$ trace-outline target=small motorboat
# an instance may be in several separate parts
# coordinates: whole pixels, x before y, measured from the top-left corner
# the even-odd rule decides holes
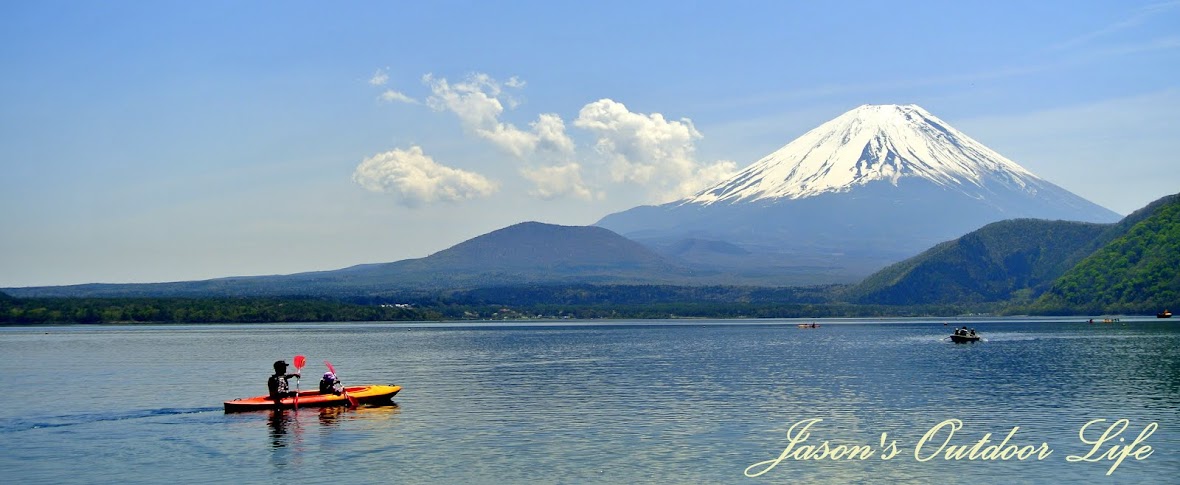
[[[277,407],[274,401],[267,395],[224,401],[225,412],[236,412],[277,409],[292,409],[296,407],[322,407],[345,406],[350,405],[350,398],[359,404],[378,405],[387,405],[392,404],[392,398],[401,390],[401,386],[393,385],[365,385],[344,387],[344,394],[338,395],[329,393],[325,394],[315,391],[299,391],[297,404],[295,397],[282,399]]]
[[[800,328],[818,328],[821,326],[818,324],[814,323],[811,323],[807,324],[798,324],[797,327]]]
[[[974,329],[969,329],[965,327],[955,329],[954,333],[950,337],[951,341],[955,343],[971,343],[980,341],[982,337],[976,333]]]
[[[977,334],[973,335],[965,335],[951,334],[950,339],[955,343],[970,343],[977,342],[981,340],[981,336]]]
[[[1162,312],[1157,313],[1157,318],[1171,318],[1173,313],[1169,310],[1166,309]]]

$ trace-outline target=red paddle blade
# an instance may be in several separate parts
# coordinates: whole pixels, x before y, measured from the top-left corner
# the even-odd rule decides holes
[[[326,365],[330,372],[331,372],[334,374],[336,373],[334,368],[332,364],[328,361],[325,360],[324,363]]]
[[[297,369],[301,369],[305,364],[305,356],[301,355],[296,355],[293,360],[294,360],[294,365]]]

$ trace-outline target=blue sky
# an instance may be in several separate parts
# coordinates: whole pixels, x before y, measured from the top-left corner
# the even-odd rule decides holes
[[[149,282],[308,271],[421,257],[475,236],[525,220],[580,226],[639,204],[664,202],[770,153],[813,127],[863,103],[914,103],[1051,182],[1123,215],[1180,189],[1176,144],[1180,135],[1180,2],[526,2],[10,2],[0,8],[0,287],[109,282]]]

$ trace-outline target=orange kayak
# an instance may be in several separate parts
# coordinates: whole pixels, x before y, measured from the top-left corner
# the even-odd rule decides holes
[[[382,405],[392,404],[392,397],[401,390],[401,386],[393,385],[365,385],[363,386],[350,386],[345,388],[348,396],[356,400],[359,404]],[[344,395],[322,394],[317,391],[303,391],[299,393],[298,407],[320,407],[347,406],[350,402]],[[276,409],[276,404],[267,395],[238,399],[224,402],[225,412],[235,412]],[[292,409],[295,405],[295,398],[283,398],[277,408],[284,409]]]

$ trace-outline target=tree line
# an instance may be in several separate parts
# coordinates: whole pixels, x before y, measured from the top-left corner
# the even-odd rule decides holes
[[[94,323],[234,323],[352,321],[409,321],[436,320],[443,317],[439,314],[426,310],[390,305],[361,305],[329,300],[288,298],[85,298],[0,298],[0,324]]]
[[[390,300],[362,302],[307,298],[10,298],[0,293],[0,324],[193,323],[289,323],[314,322],[571,319],[750,318],[891,317],[933,315],[955,315],[975,310],[951,305],[892,306],[886,305],[860,305],[818,301],[812,290],[765,294],[762,290],[726,289],[717,291],[727,297],[707,296],[702,288],[684,289],[698,300],[676,300],[685,296],[678,290],[662,287],[613,287],[609,288],[553,289],[569,298],[557,298],[548,291],[532,288],[519,291],[508,289],[453,293],[420,299],[412,303],[394,303]],[[649,298],[657,295],[670,300],[643,302],[634,300],[634,292],[645,293]],[[612,302],[609,294],[618,294],[619,298]],[[732,299],[737,292],[747,298]]]

